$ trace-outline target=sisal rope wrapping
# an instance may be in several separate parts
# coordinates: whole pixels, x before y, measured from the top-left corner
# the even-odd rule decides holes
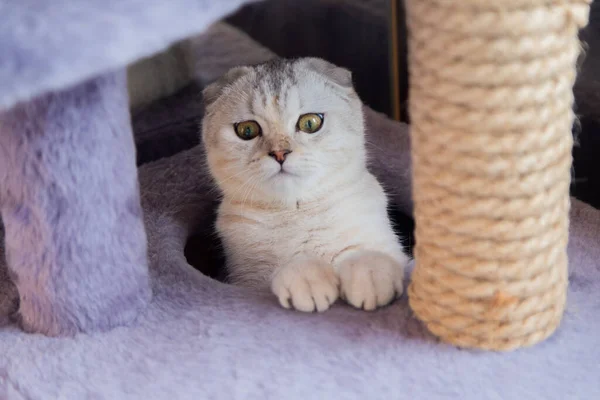
[[[409,36],[410,108],[416,236],[415,258],[416,265],[408,292],[410,305],[417,316],[442,340],[459,346],[496,350],[509,350],[538,343],[552,334],[560,323],[566,302],[568,223],[573,113],[573,87],[580,48],[577,31],[587,24],[590,0],[406,0]]]

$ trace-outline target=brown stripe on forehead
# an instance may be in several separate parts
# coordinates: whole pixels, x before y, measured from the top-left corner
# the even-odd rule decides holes
[[[269,96],[266,90],[261,90],[260,94],[261,98],[261,103],[263,108],[267,107],[267,104]]]
[[[254,99],[255,99],[253,95],[249,95],[247,98],[247,104],[248,110],[251,115],[255,115],[254,103]]]
[[[271,95],[277,95],[282,93],[282,90],[290,84],[296,84],[296,78],[294,75],[290,62],[284,59],[275,59],[260,65],[257,69],[257,84],[261,85],[264,84],[269,91]]]

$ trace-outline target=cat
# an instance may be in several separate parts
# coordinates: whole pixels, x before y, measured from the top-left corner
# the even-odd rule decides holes
[[[209,170],[222,195],[215,227],[223,243],[231,283],[261,290],[272,290],[283,307],[306,312],[326,311],[339,297],[358,309],[372,310],[390,303],[402,293],[404,269],[409,260],[387,216],[387,198],[380,184],[368,171],[362,104],[353,86],[351,72],[319,58],[278,59],[254,66],[235,67],[203,91],[206,110],[202,125],[202,138]]]

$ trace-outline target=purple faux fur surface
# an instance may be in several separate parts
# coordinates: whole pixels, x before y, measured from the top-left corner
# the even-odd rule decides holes
[[[27,331],[58,335],[104,330],[132,321],[150,298],[146,257],[146,244],[138,196],[134,148],[123,72],[111,73],[138,59],[161,50],[173,42],[204,30],[209,25],[246,2],[241,0],[26,0],[22,1],[0,0],[0,206],[6,232],[6,257],[11,277],[18,289],[20,301],[18,314],[13,315]],[[15,302],[0,293],[0,311],[12,310]],[[3,315],[0,324],[7,322]]]
[[[162,50],[175,41],[203,31],[212,23],[250,1],[244,0],[0,0],[0,109],[9,107],[19,101],[28,100],[46,91],[63,89],[107,71],[122,67],[140,58],[145,57]]]
[[[151,303],[132,326],[66,338],[52,338],[37,334],[26,334],[13,324],[0,328],[0,400],[93,399],[188,400],[207,399],[286,399],[295,400],[318,399],[466,399],[536,399],[552,400],[600,398],[600,262],[600,212],[575,200],[571,213],[569,253],[571,282],[565,319],[556,333],[538,346],[505,354],[462,350],[436,342],[410,314],[406,297],[388,307],[369,314],[338,303],[326,313],[309,315],[282,309],[270,294],[257,294],[212,280],[187,265],[183,251],[188,236],[200,228],[212,229],[208,216],[216,195],[208,178],[200,148],[194,148],[140,167],[139,172],[144,220],[147,232],[150,279],[154,295]],[[408,170],[410,152],[407,127],[388,120],[385,116],[366,109],[368,137],[372,153],[372,170],[392,192],[394,201],[410,208]],[[0,320],[13,308],[14,288],[6,278],[6,269],[0,245]],[[216,65],[219,53],[231,60],[233,52],[247,37],[229,30],[228,37],[218,42],[218,48],[198,49],[200,55],[212,50]],[[181,125],[173,122],[174,130],[163,129],[166,136],[177,136]],[[225,30],[216,30],[221,37]],[[4,232],[0,228],[0,243]]]
[[[145,234],[139,197],[135,152],[128,109],[128,101],[124,70],[107,74],[64,91],[42,96],[31,102],[19,104],[11,109],[0,112],[0,208],[4,224],[6,256],[10,274],[19,291],[20,301],[18,319],[24,330],[54,335],[60,335],[108,329],[132,321],[148,302],[150,297]],[[14,303],[0,302],[2,309]]]
[[[189,267],[183,255],[183,246],[187,238],[204,220],[212,206],[211,186],[206,176],[198,172],[204,171],[201,150],[196,148],[141,167],[142,201],[149,241],[150,266],[154,300],[133,326],[104,333],[57,339],[23,333],[15,327],[0,328],[0,389],[27,399],[191,399],[386,399],[537,399],[554,400],[599,398],[600,320],[600,248],[597,244],[600,233],[600,212],[576,201],[573,205],[569,251],[571,283],[566,314],[558,331],[546,341],[534,347],[509,353],[499,353],[462,350],[436,342],[412,316],[405,296],[390,306],[373,313],[362,312],[339,303],[323,314],[305,314],[282,309],[270,294],[256,294],[211,280]],[[396,123],[391,131],[383,116],[368,112],[368,123],[372,134],[393,141],[406,135],[406,129]]]

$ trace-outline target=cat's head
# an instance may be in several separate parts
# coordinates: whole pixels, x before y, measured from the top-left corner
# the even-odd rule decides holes
[[[277,60],[251,67],[234,67],[219,80],[206,88],[203,93],[206,107],[202,136],[211,173],[226,196],[271,202],[276,201],[291,202],[310,199],[334,188],[345,179],[350,179],[365,168],[364,122],[361,102],[353,88],[351,75],[349,71],[317,58],[305,58],[294,60]]]

